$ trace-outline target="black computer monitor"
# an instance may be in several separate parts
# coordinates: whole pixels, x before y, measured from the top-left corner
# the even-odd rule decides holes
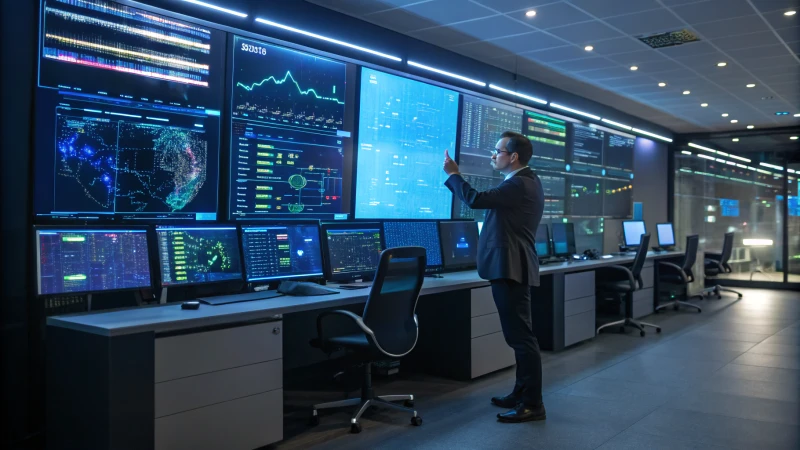
[[[191,285],[241,280],[243,276],[242,271],[237,228],[233,226],[210,226],[206,227],[176,226],[156,226],[156,232],[158,244],[161,286],[166,287],[182,285]]]
[[[570,223],[556,222],[551,225],[553,246],[553,253],[557,256],[568,256],[576,253],[576,249],[574,229],[574,224]]]
[[[391,248],[407,246],[417,246],[425,248],[427,257],[426,273],[436,273],[441,272],[443,268],[441,244],[437,225],[437,221],[385,221],[383,224],[384,239],[386,248]]]
[[[315,221],[307,222],[279,222],[261,225],[254,225],[242,226],[242,245],[244,260],[245,275],[248,282],[267,282],[286,279],[323,277],[323,268],[319,222]]]
[[[537,228],[535,239],[535,247],[537,255],[540,259],[545,258],[551,256],[550,248],[550,244],[549,229],[547,224],[541,223]]]
[[[658,246],[664,248],[669,248],[675,246],[675,242],[674,231],[672,223],[657,223]]]
[[[37,276],[37,295],[75,294],[126,290],[151,287],[151,281],[146,228],[131,227],[127,228],[109,227],[105,228],[37,227],[35,231],[37,247],[36,252]]]
[[[638,247],[641,240],[641,235],[646,234],[646,229],[644,221],[638,220],[623,221],[623,233],[625,245],[627,247]]]
[[[478,229],[476,221],[441,221],[439,225],[440,239],[442,244],[442,248],[444,269],[449,270],[463,270],[475,268],[477,264]]]
[[[339,223],[321,223],[321,230],[323,246],[325,276],[327,280],[345,283],[360,280],[372,280],[379,262],[383,239],[381,223],[363,222],[341,222]]]

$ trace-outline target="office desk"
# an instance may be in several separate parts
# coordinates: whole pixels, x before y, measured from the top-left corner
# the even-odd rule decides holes
[[[179,304],[172,304],[47,318],[47,448],[118,449],[253,449],[283,439],[283,362],[284,344],[283,315],[365,303],[370,290],[363,289],[316,297],[285,297],[216,306],[201,305],[199,310],[181,310]],[[514,364],[513,351],[505,344],[488,282],[479,278],[474,270],[425,279],[418,305],[421,339],[412,355],[422,367],[457,378],[473,378]],[[577,316],[585,322],[587,310],[573,315],[576,295],[582,305],[594,287],[593,269],[607,265],[631,263],[632,255],[606,259],[545,265],[541,270],[543,286],[534,289],[533,306],[549,304],[549,316],[539,314],[537,320],[551,327],[542,333],[536,328],[541,340],[554,342],[562,347],[564,331],[586,338],[594,337],[594,322],[575,332],[583,322],[569,318]],[[652,255],[650,260],[677,256],[674,252]],[[292,333],[301,331],[313,334],[314,330],[288,330]]]

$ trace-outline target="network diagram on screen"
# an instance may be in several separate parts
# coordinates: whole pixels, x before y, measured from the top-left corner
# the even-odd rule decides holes
[[[455,149],[459,93],[402,77],[363,68],[361,78],[361,94],[355,214],[357,218],[413,218],[433,219],[450,217],[452,195],[444,185],[446,175],[441,169],[444,149]]]

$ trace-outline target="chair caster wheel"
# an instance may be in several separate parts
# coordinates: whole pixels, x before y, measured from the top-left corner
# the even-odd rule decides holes
[[[408,408],[412,408],[416,405],[415,404],[413,400],[406,400],[403,402],[403,406]]]
[[[742,298],[744,296],[742,294],[738,294],[738,298]]]
[[[640,337],[644,337],[646,335],[645,331],[640,331]]]
[[[353,434],[357,434],[361,432],[362,430],[362,426],[358,423],[352,423],[351,426],[350,432]]]
[[[721,295],[718,295],[717,297],[718,301],[720,299],[722,299]]]
[[[662,333],[660,332],[662,331],[660,327],[658,327],[657,329],[656,327],[656,332],[658,333]]]
[[[314,414],[313,416],[309,418],[309,425],[312,426],[318,426],[320,423],[320,419],[318,415]]]
[[[411,424],[414,426],[421,426],[422,424],[422,418],[418,416],[411,418]]]

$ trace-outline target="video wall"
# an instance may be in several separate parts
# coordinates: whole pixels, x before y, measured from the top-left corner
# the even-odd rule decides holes
[[[490,189],[504,180],[489,164],[491,153],[504,130],[524,133],[533,143],[534,155],[530,165],[541,178],[546,198],[545,217],[602,222],[602,218],[623,218],[631,216],[634,138],[538,111],[464,93],[398,75],[232,33],[105,0],[43,0],[40,29],[39,88],[36,93],[35,176],[34,210],[37,222],[74,221],[165,223],[252,221],[267,219],[415,219],[484,218],[484,211],[468,209],[444,187],[443,151],[456,155],[464,177],[478,190]]]

